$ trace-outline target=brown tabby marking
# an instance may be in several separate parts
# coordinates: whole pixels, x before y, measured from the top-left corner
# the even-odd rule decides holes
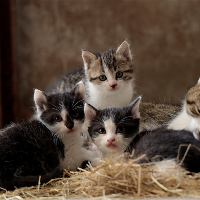
[[[93,82],[95,84],[100,84],[101,81],[99,80],[99,76],[105,73],[102,72],[102,67],[100,63],[100,58],[98,58],[92,61],[90,69],[86,70],[86,74],[88,78],[89,77],[90,82]]]
[[[185,101],[186,109],[187,113],[193,117],[199,117],[200,115],[200,79],[197,84],[198,85],[196,85],[189,90],[186,96]]]
[[[91,61],[91,67],[86,72],[87,77],[88,75],[89,80],[95,84],[99,84],[98,85],[102,83],[99,78],[100,75],[106,75],[106,77],[109,72],[112,77],[113,75],[113,79],[120,80],[128,81],[129,80],[133,78],[133,70],[134,68],[133,63],[132,61],[128,61],[121,56],[117,55],[114,52],[113,54],[113,50],[110,50],[109,54],[97,55],[96,54],[97,58],[96,59]],[[120,78],[118,78],[116,79],[116,73],[119,71],[123,72],[123,76]]]

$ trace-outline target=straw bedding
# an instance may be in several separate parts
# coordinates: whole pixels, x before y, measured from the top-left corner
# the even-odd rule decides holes
[[[125,160],[120,158],[116,159],[108,159],[108,158],[97,164],[97,167],[88,166],[88,169],[81,169],[77,172],[71,172],[64,170],[62,178],[54,179],[47,183],[40,186],[39,180],[37,186],[20,188],[13,191],[2,190],[0,194],[0,199],[32,199],[44,197],[51,197],[56,199],[64,197],[67,198],[88,198],[92,197],[119,198],[155,198],[159,197],[163,198],[170,197],[185,197],[200,198],[200,174],[189,174],[173,161],[163,161],[156,164],[154,163],[150,163],[143,165],[136,164],[134,159]]]

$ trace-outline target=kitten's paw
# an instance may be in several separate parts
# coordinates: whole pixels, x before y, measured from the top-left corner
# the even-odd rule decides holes
[[[96,158],[91,162],[93,163],[91,163],[93,167],[95,167],[101,162],[101,158]]]
[[[93,152],[96,158],[94,159],[101,158],[103,157],[101,152],[98,148],[94,143],[89,142],[89,150]]]

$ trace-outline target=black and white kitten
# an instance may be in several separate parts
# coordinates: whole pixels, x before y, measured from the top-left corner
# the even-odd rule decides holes
[[[57,94],[47,95],[40,91],[36,90],[34,97],[37,110],[37,119],[43,123],[46,127],[59,137],[64,145],[64,159],[60,159],[60,167],[66,169],[75,170],[82,165],[83,161],[90,160],[93,164],[96,159],[103,157],[94,144],[89,146],[89,150],[83,147],[84,145],[84,139],[85,138],[81,137],[82,127],[84,120],[84,99],[85,93],[84,86],[81,81],[71,92],[59,93]]]
[[[82,147],[83,143],[83,140],[80,134],[84,118],[83,102],[84,90],[83,84],[79,84],[70,92],[59,94],[47,95],[39,90],[35,90],[34,99],[37,109],[35,117],[27,121],[25,121],[20,124],[14,124],[0,131],[0,187],[7,189],[14,189],[14,187],[28,186],[37,184],[39,180],[39,176],[41,176],[41,183],[49,181],[51,179],[59,176],[60,170],[64,168],[72,170],[76,170],[77,167],[80,167],[84,160],[88,160],[93,162],[100,155],[93,144],[88,150]]]
[[[110,107],[103,110],[98,110],[89,104],[85,104],[84,113],[85,111],[85,123],[88,124],[88,131],[90,136],[95,144],[102,153],[104,157],[114,156],[122,154],[133,139],[137,134],[139,130],[139,105],[141,101],[141,96],[128,106],[123,108],[118,108]]]
[[[165,128],[161,128],[153,131],[146,131],[139,133],[139,125],[140,121],[139,116],[139,105],[142,97],[138,97],[133,103],[126,107],[122,108],[115,108],[111,107],[103,110],[98,110],[90,105],[86,104],[84,110],[86,119],[89,123],[88,130],[91,137],[96,146],[102,151],[103,155],[109,157],[114,155],[119,155],[124,153],[124,151],[131,153],[134,148],[134,157],[132,158],[137,158],[145,153],[146,155],[145,159],[139,160],[138,163],[142,163],[152,161],[160,161],[160,158],[171,159],[175,159],[178,163],[182,160],[189,144],[192,145],[189,150],[184,160],[183,160],[182,167],[192,172],[200,172],[200,147],[200,141],[196,140],[190,132],[183,130],[169,130]],[[182,146],[179,152],[179,146],[183,144],[187,146]],[[159,156],[159,159],[155,159],[156,156]],[[179,160],[177,160],[178,153],[179,155]],[[199,148],[198,150],[195,147]]]
[[[103,109],[109,107],[109,106],[122,107],[126,106],[132,102],[134,91],[134,66],[133,59],[129,45],[125,40],[117,49],[111,49],[107,51],[98,53],[92,53],[83,49],[82,56],[84,64],[84,67],[67,74],[47,89],[47,94],[60,93],[68,91],[72,89],[78,82],[82,80],[85,86],[86,90],[85,100],[88,103],[99,109]]]

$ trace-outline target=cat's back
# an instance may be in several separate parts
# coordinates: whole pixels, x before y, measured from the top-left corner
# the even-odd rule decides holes
[[[61,141],[45,127],[42,123],[37,120],[32,119],[32,120],[25,121],[19,124],[14,124],[0,131],[0,186],[11,187],[12,184],[10,180],[14,180],[18,181],[16,177],[35,176],[44,175],[50,172],[58,166],[60,161],[58,156],[62,156],[63,152],[63,146]],[[5,178],[5,183],[3,182]]]
[[[177,106],[168,104],[161,104],[163,103],[158,104],[150,102],[142,102],[140,106],[141,123],[140,127],[140,131],[147,130],[152,130],[157,129],[157,128],[168,124],[170,120],[176,116],[181,109],[181,106]]]
[[[178,155],[179,157],[179,161],[177,162],[180,162],[182,158],[183,158],[188,147],[191,143],[191,146],[185,158],[183,163],[184,167],[190,171],[195,172],[199,172],[200,170],[200,150],[199,152],[200,146],[200,141],[196,140],[193,135],[189,131],[181,130],[177,131],[164,128],[161,128],[154,131],[144,133],[146,134],[140,133],[143,134],[143,135],[135,146],[135,150],[134,154],[136,157],[145,154],[150,160],[156,156],[161,156],[160,159],[177,159]],[[145,162],[144,160],[140,162]]]
[[[67,92],[71,91],[75,86],[76,84],[82,80],[84,80],[85,76],[85,72],[83,67],[80,67],[68,73],[67,73],[62,77],[54,83],[47,88],[46,91],[47,94],[51,94]]]
[[[21,122],[23,123],[14,123],[9,126],[8,126],[0,131],[0,148],[5,145],[8,144],[8,148],[10,143],[10,145],[24,144],[27,143],[33,144],[35,142],[34,141],[38,143],[41,142],[43,143],[48,142],[52,142],[52,146],[53,144],[53,142],[51,138],[53,137],[53,133],[43,124],[39,121],[35,119],[30,119],[32,120],[28,120]]]

